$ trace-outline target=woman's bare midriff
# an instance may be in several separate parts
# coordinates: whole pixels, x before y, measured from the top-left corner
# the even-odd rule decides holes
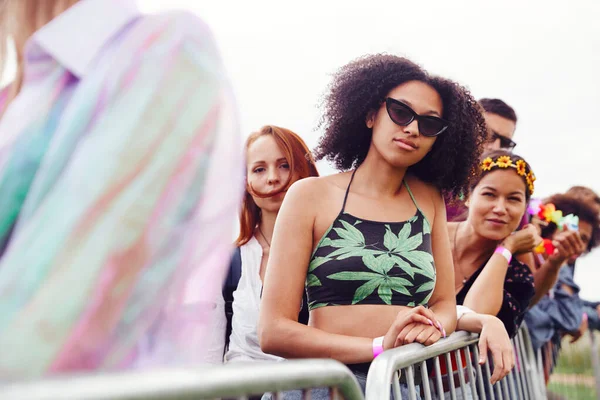
[[[399,313],[408,311],[412,307],[385,305],[351,305],[347,306],[331,306],[318,308],[310,312],[310,316],[309,325],[326,332],[351,336],[373,338],[385,335]]]

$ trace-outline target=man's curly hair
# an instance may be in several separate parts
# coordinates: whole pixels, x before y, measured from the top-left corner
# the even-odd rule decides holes
[[[409,172],[424,181],[432,184],[445,193],[449,200],[468,191],[470,182],[476,175],[483,144],[487,136],[487,130],[480,106],[466,88],[450,80],[430,75],[418,65],[402,57],[384,54],[378,54],[361,57],[344,66],[337,72],[324,97],[322,105],[324,109],[319,125],[324,131],[315,152],[317,158],[330,160],[340,171],[358,167],[365,159],[371,143],[372,130],[366,126],[366,119],[369,112],[378,110],[388,93],[396,87],[408,81],[421,81],[433,87],[439,94],[443,103],[443,118],[449,122],[448,129],[439,136],[430,152],[419,162],[409,168]]]

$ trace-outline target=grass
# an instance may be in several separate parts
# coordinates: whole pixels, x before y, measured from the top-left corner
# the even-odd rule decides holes
[[[556,367],[553,372],[554,380],[552,377],[547,390],[563,396],[567,399],[586,400],[593,400],[598,399],[593,381],[594,373],[590,355],[591,350],[589,337],[584,337],[574,344],[570,344],[570,339],[563,340],[561,353]]]
[[[594,389],[584,385],[567,385],[554,383],[550,383],[547,389],[555,394],[560,395],[569,400],[597,400],[596,394]]]

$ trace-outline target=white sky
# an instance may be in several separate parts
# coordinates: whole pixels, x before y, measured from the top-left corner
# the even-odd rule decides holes
[[[213,28],[235,89],[241,113],[243,130],[247,134],[266,124],[280,125],[294,130],[304,138],[311,148],[315,146],[320,133],[314,129],[319,115],[317,105],[333,71],[352,59],[367,53],[384,52],[407,56],[431,72],[456,80],[469,87],[475,97],[498,97],[515,107],[519,120],[515,139],[518,143],[515,152],[525,157],[532,165],[537,176],[536,195],[544,196],[563,191],[576,184],[583,184],[600,192],[597,162],[600,143],[600,3],[596,0],[557,1],[553,0],[514,0],[498,2],[475,0],[401,0],[397,1],[307,0],[298,2],[257,0],[137,0],[143,10],[151,12],[176,8],[192,10]],[[600,250],[580,260],[576,278],[587,298],[600,300]],[[334,172],[327,164],[320,164],[322,175]]]
[[[317,105],[333,71],[352,59],[371,52],[388,52],[409,57],[430,71],[456,80],[469,87],[476,98],[495,97],[503,99],[516,109],[519,119],[515,140],[518,144],[516,151],[531,163],[537,176],[537,195],[544,196],[563,191],[576,184],[583,184],[600,192],[597,163],[600,140],[600,5],[597,0],[581,1],[459,1],[433,0],[395,1],[307,0],[299,2],[255,0],[249,1],[137,0],[145,11],[182,8],[194,11],[213,28],[236,91],[241,113],[243,130],[247,134],[265,124],[281,125],[299,133],[313,148],[320,134],[315,129],[318,113]],[[579,261],[576,278],[586,298],[600,300],[600,250]],[[320,164],[322,174],[334,172],[327,164]]]

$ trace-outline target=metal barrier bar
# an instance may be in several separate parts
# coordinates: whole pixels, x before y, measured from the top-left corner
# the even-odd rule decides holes
[[[589,331],[591,351],[591,358],[594,374],[595,380],[596,392],[597,396],[600,396],[600,361],[598,345],[596,338],[594,334],[594,331],[590,329]]]
[[[448,377],[448,381],[450,389],[451,400],[456,400],[456,391],[453,374],[450,353],[448,352],[443,355],[445,356],[446,368]]]
[[[422,361],[421,364],[421,375],[425,400],[432,400],[431,395],[431,389],[429,383],[429,375],[426,361]]]
[[[480,395],[484,398],[486,397],[483,379],[483,375],[481,366],[479,363],[480,356],[476,345],[473,345],[473,349],[475,357],[477,361],[476,368],[477,369],[477,373],[478,387]]]
[[[466,347],[467,370],[468,373],[472,396],[474,400],[477,400],[478,398],[477,394],[477,390],[475,382],[475,374],[474,372],[472,363],[474,362],[478,362],[478,360],[473,360],[470,349],[471,345]]]
[[[459,351],[455,351],[454,353],[458,371],[459,379],[460,386],[463,398],[464,399],[468,398],[467,397],[467,390],[466,392],[467,386],[464,377],[464,372],[462,364],[462,360],[460,356],[460,352]]]
[[[372,363],[367,377],[366,392],[366,400],[390,400],[390,382],[394,389],[394,398],[401,399],[397,371],[403,371],[407,378],[409,398],[414,399],[416,391],[414,381],[415,367],[421,366],[422,390],[425,400],[431,399],[435,388],[436,398],[448,397],[452,399],[457,399],[457,388],[464,399],[469,397],[468,390],[470,389],[472,399],[482,398],[494,400],[523,399],[521,400],[546,398],[544,379],[539,370],[540,361],[535,356],[527,329],[524,325],[513,340],[517,360],[516,367],[502,380],[491,386],[490,356],[482,366],[478,363],[479,355],[477,346],[478,336],[465,332],[456,332],[449,337],[427,347],[417,344],[411,344],[384,352]],[[441,376],[440,357],[444,358],[447,368],[447,376]],[[433,360],[434,378],[429,375],[427,360]],[[452,365],[452,355],[456,364],[458,378],[456,382]],[[461,355],[461,350],[466,356],[466,365],[464,365]],[[465,368],[469,379],[465,379]],[[476,368],[471,364],[476,361]],[[598,364],[600,371],[600,360]]]
[[[537,367],[537,363],[529,332],[524,323],[519,331],[523,340],[523,347],[526,354],[526,371],[528,371],[528,378],[531,383],[533,399],[543,398],[547,397],[545,381],[543,373],[540,375]]]
[[[447,354],[446,362],[449,372],[448,382],[451,389],[454,387],[454,380],[451,374],[452,370],[449,353],[455,350],[461,349],[470,345],[477,343],[478,339],[477,335],[464,332],[456,332],[447,338],[443,339],[432,345],[426,348],[420,344],[411,344],[387,351],[378,356],[372,363],[367,377],[366,394],[367,399],[390,400],[390,383],[395,372],[413,365],[417,365],[429,359],[434,359],[434,367],[436,372],[437,386],[437,393],[443,397],[443,386],[442,381],[438,356]],[[453,399],[456,396],[454,392]]]
[[[437,387],[437,393],[439,394],[444,393],[443,386],[442,376],[441,371],[439,359],[439,356],[436,356],[434,362]]]
[[[96,375],[66,376],[30,382],[18,382],[0,386],[0,399],[5,400],[72,400],[167,400],[231,398],[246,398],[251,395],[260,395],[267,392],[279,392],[297,389],[324,388],[333,388],[334,393],[339,393],[347,400],[365,400],[361,388],[352,372],[343,364],[333,360],[308,359],[280,362],[249,363],[230,364],[222,366],[207,366],[191,369],[169,369]],[[389,398],[389,382],[386,390]],[[276,398],[283,398],[278,393]]]

